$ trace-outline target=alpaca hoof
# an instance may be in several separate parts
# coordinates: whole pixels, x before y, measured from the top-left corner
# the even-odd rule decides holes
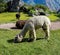
[[[29,41],[27,42],[30,42],[35,41],[31,38],[27,40]]]
[[[49,41],[50,38],[45,37],[45,39]]]

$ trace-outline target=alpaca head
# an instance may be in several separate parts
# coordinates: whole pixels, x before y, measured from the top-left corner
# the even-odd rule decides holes
[[[15,44],[17,42],[22,42],[23,38],[22,34],[21,36],[17,35],[16,36],[14,40]]]

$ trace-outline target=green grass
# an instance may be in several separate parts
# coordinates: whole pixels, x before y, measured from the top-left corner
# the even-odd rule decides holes
[[[24,20],[26,20],[30,18],[27,14],[21,13],[20,12],[21,18],[19,19]]]
[[[60,55],[60,30],[51,31],[50,41],[48,42],[47,40],[43,39],[37,40],[34,42],[29,42],[25,41],[27,42],[17,43],[13,43],[13,41],[9,42],[8,40],[10,40],[14,38],[16,34],[20,33],[20,30],[6,30],[0,29],[0,55]],[[38,31],[37,29],[37,36],[38,38],[42,38],[44,35],[43,36],[43,31],[41,30]],[[26,34],[25,38],[28,38],[28,32],[27,35]]]
[[[2,23],[15,22],[17,21],[15,16],[16,14],[16,12],[7,12],[5,13],[0,13],[0,25]],[[26,20],[30,18],[27,14],[21,13],[20,15],[20,17],[21,15],[20,20]],[[55,21],[59,18],[53,14],[49,14],[51,15],[47,17],[49,17],[51,21]]]
[[[51,14],[47,17],[49,17],[51,21],[55,21],[59,19],[58,18],[55,14]]]
[[[5,12],[7,13],[0,13],[0,23],[5,23],[12,22],[16,21],[15,14],[17,13],[11,13]]]
[[[7,12],[5,13],[0,13],[0,24],[3,23],[13,22],[17,21],[15,16],[16,14],[16,12]],[[29,18],[30,17],[26,14],[21,13],[21,17],[20,20],[25,20]]]

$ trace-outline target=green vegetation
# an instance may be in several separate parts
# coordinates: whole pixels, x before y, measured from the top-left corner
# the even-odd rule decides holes
[[[0,3],[0,13],[5,11],[6,9],[6,4]]]
[[[41,39],[37,40],[34,42],[27,42],[25,39],[25,42],[19,43],[13,43],[12,39],[16,36],[15,35],[19,33],[21,31],[17,30],[6,30],[0,29],[0,55],[60,55],[60,30],[52,31],[51,32],[50,41],[44,40],[46,39]],[[38,31],[38,29],[36,33],[37,33],[37,38],[41,38],[45,35],[42,34],[44,34],[42,30]],[[28,38],[28,32],[27,35],[26,34],[25,38]]]
[[[22,14],[20,14],[21,16],[20,20],[26,20],[30,18],[31,17],[27,15],[29,14],[20,13]]]
[[[60,19],[60,13],[59,13],[57,14],[56,14]]]
[[[0,25],[2,23],[15,22],[17,21],[15,16],[16,14],[16,12],[7,12],[5,13],[0,13]],[[31,17],[27,15],[29,14],[21,13],[20,16],[21,16],[20,20],[26,20],[30,18]],[[53,14],[51,14],[47,17],[49,17],[51,21],[55,21],[59,18]]]
[[[55,14],[51,14],[47,17],[49,17],[51,21],[57,21],[58,19],[58,18]]]
[[[15,18],[16,12],[12,13],[14,12],[7,12],[5,13],[0,13],[0,25],[2,23],[15,22],[16,20],[16,16]],[[21,13],[21,17],[20,20],[25,20],[29,18],[30,17],[26,14]]]
[[[0,13],[6,11],[7,6],[5,2],[5,0],[0,0]]]
[[[37,32],[37,40],[34,42],[27,42],[27,40],[23,41],[25,42],[19,43],[14,43],[13,40],[16,35],[16,34],[20,33],[21,30],[12,30],[0,29],[0,55],[60,55],[60,30],[51,31],[50,40],[48,41],[44,39],[40,39],[40,38],[44,38],[44,32],[41,30],[37,30],[36,34]],[[1,13],[0,14],[0,24],[3,23],[16,22],[17,20],[15,16],[16,14],[16,12],[5,12],[4,11],[5,11],[6,7],[7,8],[5,3],[3,1],[5,0],[0,0],[0,11],[5,13]],[[37,5],[34,7],[29,5],[29,6],[25,4],[26,8],[30,9],[31,14],[32,13],[35,13],[34,9],[38,7],[38,8],[42,8],[45,12],[49,13],[49,16],[47,17],[49,17],[51,21],[56,21],[58,18],[59,16],[60,18],[60,14],[56,15],[55,14],[57,13],[51,13],[48,8],[42,5]],[[28,14],[21,12],[20,15],[20,17],[21,15],[20,20],[26,20],[30,18],[30,16],[28,16]],[[25,37],[27,39],[29,35],[28,36],[28,32]]]
[[[4,23],[13,22],[16,20],[15,15],[17,13],[11,13],[5,12],[7,13],[0,13],[0,23]]]
[[[34,7],[36,8],[40,8],[44,10],[44,11],[48,10],[48,7],[44,5],[40,4],[41,5],[38,4]]]

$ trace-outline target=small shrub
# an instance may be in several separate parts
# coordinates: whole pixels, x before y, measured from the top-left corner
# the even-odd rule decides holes
[[[6,4],[0,3],[0,13],[5,11],[6,9]]]
[[[59,17],[60,17],[60,13],[56,15],[58,16]]]

